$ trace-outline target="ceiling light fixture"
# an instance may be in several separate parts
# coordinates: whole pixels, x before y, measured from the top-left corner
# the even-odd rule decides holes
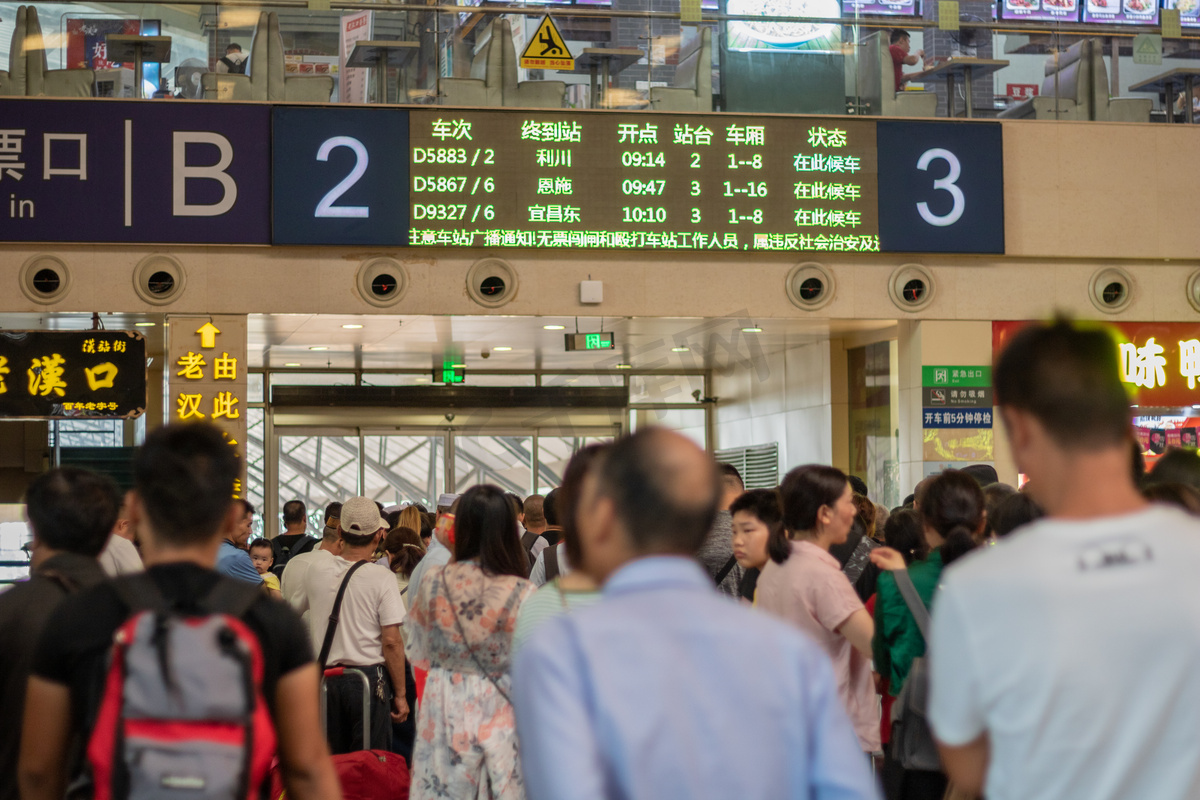
[[[749,327],[743,327],[740,332],[747,333],[762,333],[763,329],[759,327],[755,326]]]
[[[286,367],[299,367],[302,365],[298,362],[290,362],[283,365]]]
[[[138,322],[134,323],[135,327],[152,327],[156,326],[156,323],[152,322]]]
[[[327,346],[312,346],[308,348],[311,351],[325,351],[329,349]]]
[[[629,364],[619,364],[615,365],[616,370],[617,369],[621,369],[623,370],[627,369],[631,369],[631,365]]]
[[[514,348],[507,346],[498,346],[493,348],[494,351],[499,352],[510,352]]]
[[[362,324],[345,324],[341,326],[344,329],[360,329],[364,327]]]
[[[565,330],[565,326],[561,325],[544,325],[543,328],[548,331],[558,331]]]
[[[671,348],[671,352],[689,352],[691,348],[684,346],[679,346]]]

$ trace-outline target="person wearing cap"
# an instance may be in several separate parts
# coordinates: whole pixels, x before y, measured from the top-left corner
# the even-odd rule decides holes
[[[445,517],[453,521],[453,509],[459,498],[458,494],[441,494],[437,502],[437,511],[438,523],[425,555],[417,565],[410,577],[410,591],[414,596],[419,588],[421,580],[428,568],[435,566],[443,566],[449,563],[451,559],[453,543],[445,540],[449,527]]]
[[[339,529],[339,519],[343,503],[335,502],[328,505],[325,514],[326,520],[322,533],[322,538],[315,549],[290,556],[280,576],[282,598],[294,607],[299,608],[306,585],[305,574],[313,561],[337,556],[341,554],[343,545]],[[301,611],[302,618],[307,624],[309,615],[307,611]]]
[[[308,626],[314,647],[322,648],[338,593],[345,583],[345,591],[324,666],[352,668],[367,675],[373,700],[369,720],[362,720],[361,682],[357,674],[343,674],[326,678],[328,699],[327,735],[333,754],[362,749],[364,724],[369,726],[371,749],[391,749],[391,721],[403,722],[410,713],[403,692],[395,693],[393,687],[403,687],[405,672],[404,647],[399,628],[405,617],[405,609],[394,576],[388,568],[372,562],[372,557],[388,527],[375,502],[365,497],[354,497],[342,504],[339,525],[342,548],[340,555],[314,558],[298,576],[299,584],[287,583],[287,597],[299,612],[308,612]]]

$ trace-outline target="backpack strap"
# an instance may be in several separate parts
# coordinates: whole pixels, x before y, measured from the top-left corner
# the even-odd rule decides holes
[[[546,548],[543,552],[545,574],[545,578],[547,583],[559,577],[560,573],[560,566],[557,554],[557,545]]]
[[[897,586],[924,639],[928,640],[928,630],[930,623],[930,615],[911,578],[907,569],[891,571],[891,573]]]
[[[719,587],[732,570],[736,563],[736,557],[731,555],[715,578],[715,584]]]
[[[145,572],[123,576],[112,580],[111,584],[120,599],[132,612],[147,611],[152,611],[157,614],[169,613],[170,609],[169,605],[152,578]]]
[[[263,596],[260,586],[243,580],[223,579],[217,582],[207,594],[199,602],[200,608],[209,613],[221,613],[237,619],[242,618]]]
[[[329,618],[325,635],[317,661],[320,674],[324,673],[339,620],[341,607],[347,587],[353,575],[357,570],[368,562],[363,560],[352,564],[340,585]]]

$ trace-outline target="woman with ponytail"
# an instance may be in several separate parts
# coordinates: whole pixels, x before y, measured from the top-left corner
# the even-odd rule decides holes
[[[873,650],[875,668],[886,682],[888,694],[892,699],[900,693],[914,660],[925,655],[926,643],[890,572],[906,569],[924,604],[930,609],[943,568],[973,549],[985,525],[985,500],[983,492],[973,477],[961,471],[948,470],[928,482],[920,506],[920,521],[924,542],[916,541],[913,532],[904,529],[914,520],[899,519],[899,514],[889,521],[885,536],[889,546],[872,551],[871,559],[883,572],[878,579]],[[885,749],[883,780],[887,800],[940,800],[946,793],[947,779],[942,772],[904,769]],[[923,555],[923,544],[928,546],[928,555]]]
[[[874,622],[829,548],[845,543],[857,514],[852,490],[846,475],[832,466],[810,465],[797,468],[785,475],[779,494],[782,505],[782,522],[792,541],[786,560],[782,564],[770,559],[764,563],[757,585],[756,606],[790,622],[812,637],[830,655],[840,698],[852,722],[864,753],[872,753],[881,749],[878,708],[869,663]]]

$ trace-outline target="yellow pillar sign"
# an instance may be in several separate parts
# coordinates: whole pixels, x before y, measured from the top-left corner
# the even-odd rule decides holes
[[[545,15],[522,53],[520,59],[520,67],[528,69],[574,70],[574,59],[551,17]]]

